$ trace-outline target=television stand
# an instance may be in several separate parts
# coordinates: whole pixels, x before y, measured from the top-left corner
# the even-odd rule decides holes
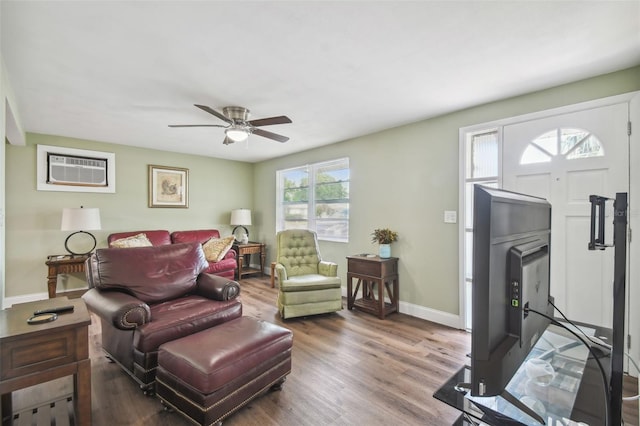
[[[601,373],[596,361],[592,358],[584,345],[571,345],[571,340],[578,340],[565,330],[555,325],[550,325],[531,352],[530,357],[541,356],[552,363],[556,372],[556,379],[548,386],[541,389],[541,393],[550,396],[548,401],[534,395],[543,404],[545,411],[541,416],[547,424],[552,424],[555,419],[565,418],[588,424],[606,424],[607,406]],[[534,419],[524,414],[519,405],[517,410],[508,396],[490,397],[483,398],[471,397],[465,384],[471,382],[470,366],[464,366],[434,393],[433,397],[461,411],[463,417],[475,419],[487,424],[499,426],[508,425],[522,425],[531,424]],[[535,389],[527,388],[526,368],[523,363],[507,387],[510,393],[516,400]],[[594,335],[610,341],[612,337],[612,330],[579,323],[580,326],[592,329]],[[565,350],[553,351],[549,341],[557,343]],[[561,386],[573,383],[571,392]],[[607,374],[609,363],[601,360]],[[455,424],[462,424],[461,419]]]
[[[543,425],[546,424],[543,418],[537,413],[525,404],[519,400],[513,395],[505,390],[499,395],[504,399],[510,403],[515,407],[526,414],[534,419],[539,423]],[[459,391],[471,391],[471,383],[459,383],[454,387]],[[477,407],[482,410],[481,406]]]

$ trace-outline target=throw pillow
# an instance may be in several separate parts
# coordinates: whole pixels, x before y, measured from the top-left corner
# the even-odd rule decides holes
[[[115,248],[145,247],[152,246],[152,244],[144,232],[136,235],[116,240],[110,243],[110,247]]]
[[[211,262],[218,262],[224,258],[224,257],[231,248],[235,240],[234,236],[230,236],[223,238],[212,238],[203,244],[203,250],[205,254],[206,259]]]

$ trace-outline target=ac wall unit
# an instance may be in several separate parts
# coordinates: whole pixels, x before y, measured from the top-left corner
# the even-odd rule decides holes
[[[108,187],[108,162],[106,158],[102,158],[84,157],[51,153],[47,153],[47,183],[57,185],[91,186],[96,187]]]

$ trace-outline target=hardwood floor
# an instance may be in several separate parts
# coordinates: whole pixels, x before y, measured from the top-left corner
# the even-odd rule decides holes
[[[292,371],[281,391],[272,392],[256,399],[226,420],[223,425],[279,425],[283,426],[326,425],[451,425],[458,416],[458,412],[433,398],[432,393],[463,364],[470,349],[470,334],[402,314],[393,314],[383,320],[357,310],[349,311],[345,309],[339,313],[282,321],[275,308],[276,289],[271,289],[268,278],[248,278],[241,281],[244,314],[282,325],[292,330],[294,334]],[[90,351],[92,367],[93,426],[127,425],[191,425],[178,414],[165,412],[156,398],[144,396],[135,383],[116,365],[107,361],[100,348],[100,323],[94,317],[90,329]],[[66,378],[14,393],[14,405],[17,410],[70,392],[71,380]],[[637,404],[625,404],[625,415],[636,416],[626,424],[637,424]]]

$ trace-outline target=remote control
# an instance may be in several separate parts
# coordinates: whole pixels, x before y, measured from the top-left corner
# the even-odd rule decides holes
[[[74,310],[74,306],[72,305],[66,305],[68,306],[63,306],[57,307],[38,310],[34,311],[34,315],[39,315],[49,313],[61,313],[70,312]]]

